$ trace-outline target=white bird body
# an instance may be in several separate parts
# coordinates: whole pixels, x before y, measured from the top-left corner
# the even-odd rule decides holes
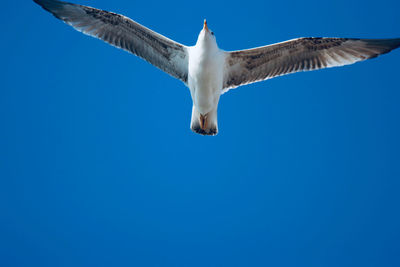
[[[217,112],[220,95],[233,88],[243,85],[256,82],[291,73],[346,65],[372,58],[387,53],[400,46],[400,39],[363,39],[341,38],[299,38],[280,43],[244,50],[227,52],[219,49],[214,35],[208,28],[206,20],[195,46],[185,46],[161,35],[122,15],[86,6],[54,0],[33,0],[38,4],[58,18],[85,34],[98,38],[108,43],[140,57],[179,80],[189,87],[193,103],[191,125],[191,129],[198,134],[207,135],[214,135],[218,134]]]
[[[223,51],[218,48],[215,38],[211,33],[210,35],[205,21],[205,26],[199,35],[196,45],[189,48],[188,52],[189,56],[188,73],[188,87],[189,87],[193,103],[191,127],[192,129],[200,127],[197,131],[203,130],[206,133],[210,134],[211,130],[217,132],[217,109],[220,96],[222,91],[225,60],[225,55]],[[200,115],[206,116],[206,125],[201,125],[200,120]]]

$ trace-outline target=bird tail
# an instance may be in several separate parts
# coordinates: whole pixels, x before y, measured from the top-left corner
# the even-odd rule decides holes
[[[191,125],[191,130],[196,133],[203,135],[215,135],[218,133],[217,114],[217,108],[216,108],[210,112],[205,115],[200,114],[197,110],[193,104],[192,112]]]

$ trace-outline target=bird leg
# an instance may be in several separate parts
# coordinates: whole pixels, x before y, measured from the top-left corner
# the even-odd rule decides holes
[[[207,128],[207,115],[209,114],[204,115],[200,114],[199,121],[201,129],[204,130]]]

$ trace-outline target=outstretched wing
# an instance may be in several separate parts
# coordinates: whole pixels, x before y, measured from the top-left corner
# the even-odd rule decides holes
[[[313,70],[330,67],[341,66],[350,64],[377,56],[388,52],[400,46],[400,39],[357,39],[335,38],[299,38],[284,42],[262,47],[240,51],[226,52],[226,70],[224,80],[224,91],[243,85],[295,72]]]
[[[62,20],[73,27],[77,30],[91,36],[96,37],[110,44],[123,49],[140,57],[176,78],[181,80],[187,84],[188,70],[188,55],[186,47],[151,30],[124,16],[114,13],[85,6],[54,0],[33,0],[38,4],[58,18]]]

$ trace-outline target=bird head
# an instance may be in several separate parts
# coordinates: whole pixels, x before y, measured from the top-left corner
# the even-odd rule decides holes
[[[208,21],[204,20],[203,28],[200,33],[197,42],[201,41],[205,42],[214,43],[216,44],[216,39],[214,33],[208,27],[207,22]]]

